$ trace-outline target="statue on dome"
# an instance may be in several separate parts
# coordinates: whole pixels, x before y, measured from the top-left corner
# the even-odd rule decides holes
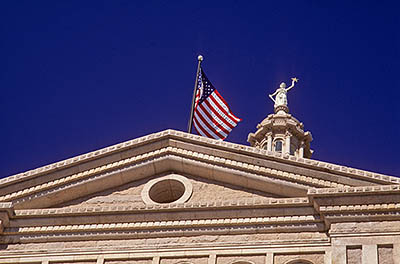
[[[279,106],[287,106],[287,92],[294,87],[296,81],[297,83],[299,79],[295,78],[291,78],[292,82],[291,86],[287,88],[286,89],[286,84],[283,82],[281,83],[279,88],[272,94],[269,95],[269,96],[274,103],[274,108],[278,107]],[[275,95],[275,99],[274,97]]]

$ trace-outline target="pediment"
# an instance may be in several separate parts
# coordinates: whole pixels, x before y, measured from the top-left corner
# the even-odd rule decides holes
[[[173,173],[169,173],[149,177],[111,188],[59,204],[51,206],[56,208],[97,207],[101,207],[122,206],[127,207],[142,208],[150,205],[176,203],[190,203],[194,204],[209,203],[216,203],[220,202],[229,203],[251,200],[267,200],[273,198],[280,198],[278,195],[246,188],[203,178]]]
[[[43,208],[56,207],[60,205],[70,206],[74,203],[99,201],[101,195],[110,194],[121,203],[125,202],[123,197],[117,198],[120,193],[134,186],[138,187],[149,179],[175,173],[209,184],[232,190],[230,194],[235,199],[251,194],[263,197],[305,197],[310,188],[331,188],[399,184],[400,180],[397,178],[318,161],[287,156],[236,144],[219,141],[172,130],[167,130],[85,154],[0,180],[0,202],[12,202],[16,209]]]

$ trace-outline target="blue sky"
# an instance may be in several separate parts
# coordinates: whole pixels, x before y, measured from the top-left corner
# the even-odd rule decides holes
[[[243,120],[228,137],[228,141],[247,145],[247,134],[254,131],[257,124],[273,111],[273,104],[267,95],[275,90],[282,81],[289,83],[291,77],[298,77],[300,81],[288,94],[290,112],[305,124],[305,129],[312,132],[314,140],[311,145],[316,159],[391,175],[400,176],[400,89],[399,80],[400,74],[399,5],[397,1],[56,1],[7,1],[0,5],[0,110],[2,149],[0,157],[0,178],[127,140],[169,128],[186,131],[198,54],[204,55],[203,67],[209,79],[227,101],[233,112]]]

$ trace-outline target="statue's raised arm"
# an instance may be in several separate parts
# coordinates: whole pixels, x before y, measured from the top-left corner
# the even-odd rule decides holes
[[[295,76],[294,78],[291,78],[292,82],[291,86],[286,89],[286,91],[288,91],[293,88],[296,82],[298,82],[298,80]]]

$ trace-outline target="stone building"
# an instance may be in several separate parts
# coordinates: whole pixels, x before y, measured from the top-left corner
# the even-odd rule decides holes
[[[311,133],[303,131],[303,124],[288,113],[287,107],[277,106],[275,112],[258,124],[256,133],[249,133],[249,146],[214,140],[174,130],[165,130],[12,176],[0,180],[0,263],[53,264],[69,263],[94,264],[298,264],[346,263],[400,264],[400,178],[388,176],[311,159]]]

